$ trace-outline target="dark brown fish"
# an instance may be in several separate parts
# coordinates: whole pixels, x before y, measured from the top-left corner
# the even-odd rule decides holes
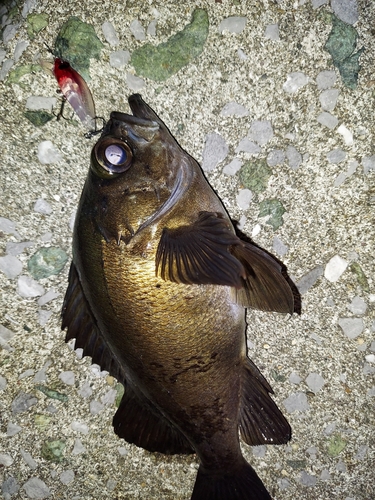
[[[209,185],[196,161],[181,148],[163,123],[138,94],[128,98],[133,115],[113,111],[104,132],[92,151],[91,165],[78,208],[73,240],[73,259],[62,314],[62,328],[68,328],[66,340],[76,338],[76,346],[125,385],[125,393],[113,420],[115,432],[127,441],[148,450],[166,453],[197,453],[201,463],[191,498],[195,500],[271,499],[260,478],[241,455],[239,436],[250,445],[287,443],[291,436],[290,426],[270,396],[272,388],[247,356],[245,329],[245,307],[291,314],[296,310],[294,295],[280,263],[260,248],[238,237],[222,203]]]

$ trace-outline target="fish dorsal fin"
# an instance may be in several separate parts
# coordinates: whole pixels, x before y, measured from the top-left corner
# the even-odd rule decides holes
[[[67,328],[66,342],[74,338],[76,339],[75,348],[83,348],[83,356],[92,356],[92,363],[98,364],[102,369],[107,371],[121,382],[124,382],[125,378],[123,371],[120,365],[114,357],[111,351],[108,347],[101,333],[94,316],[84,294],[75,265],[72,262],[69,274],[69,284],[65,296],[62,311],[62,329]]]
[[[238,239],[234,233],[230,225],[221,213],[200,212],[197,220],[193,224],[172,229],[164,228],[158,247],[156,257],[156,272],[162,279],[185,284],[214,284],[238,287],[242,286],[241,278],[245,277],[244,269],[239,260],[227,250],[231,245],[236,244]]]
[[[289,424],[276,404],[270,396],[273,392],[269,384],[251,360],[247,357],[242,376],[242,385],[241,402],[239,420],[239,426],[242,439],[248,444],[252,446],[266,444],[284,444],[290,440],[291,436],[291,429]]]
[[[234,288],[234,300],[245,307],[249,307],[261,310],[288,313],[294,313],[294,298],[292,289],[284,275],[282,265],[274,258],[266,252],[253,244],[244,241],[234,234],[232,227],[223,214],[211,212],[200,212],[196,221],[191,224],[171,229],[164,227],[156,255],[156,272],[162,279],[185,284],[205,284],[226,285]]]
[[[158,452],[166,454],[186,454],[195,453],[190,444],[183,434],[176,428],[144,397],[138,391],[134,390],[130,384],[126,384],[124,394],[119,407],[113,419],[113,426],[117,435],[127,441],[145,449],[151,452]]]

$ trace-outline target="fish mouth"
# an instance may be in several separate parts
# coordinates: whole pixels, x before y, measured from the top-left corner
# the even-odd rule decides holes
[[[122,122],[125,122],[131,125],[148,125],[152,122],[156,122],[160,125],[164,125],[161,121],[157,115],[151,108],[142,98],[140,94],[134,94],[128,97],[128,101],[133,115],[116,111],[111,112],[110,117],[111,120]]]

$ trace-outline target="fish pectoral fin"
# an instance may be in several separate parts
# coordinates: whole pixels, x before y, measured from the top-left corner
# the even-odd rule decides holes
[[[298,312],[298,292],[287,276],[282,265],[273,257],[265,251],[251,243],[245,242],[239,239],[240,243],[231,247],[232,256],[237,258],[244,268],[246,276],[242,283],[242,287],[234,290],[235,298],[236,302],[246,307],[266,311],[271,311],[283,313],[289,313]]]
[[[123,396],[119,407],[113,419],[113,426],[117,435],[127,441],[145,449],[151,452],[158,452],[166,454],[190,454],[195,452],[183,434],[176,428],[143,396],[138,396],[128,382],[125,386],[125,392]]]
[[[247,358],[243,373],[241,401],[239,423],[240,433],[243,440],[249,445],[276,444],[284,444],[291,439],[291,428],[289,424],[279,408],[270,396],[273,392],[267,381],[249,358]]]
[[[171,229],[164,228],[158,247],[156,255],[156,274],[165,280],[187,284],[207,284],[226,285],[240,288],[246,275],[244,268],[240,261],[229,251],[230,245],[236,245],[240,240],[233,232],[231,226],[221,213],[200,212],[198,218],[193,224]]]
[[[92,356],[92,363],[98,364],[102,370],[106,370],[114,377],[123,383],[125,378],[123,371],[107,346],[103,338],[94,316],[84,294],[75,265],[72,263],[70,268],[69,277],[69,284],[65,296],[62,311],[62,330],[67,327],[66,342],[74,338],[76,339],[75,348],[83,348],[83,356]]]

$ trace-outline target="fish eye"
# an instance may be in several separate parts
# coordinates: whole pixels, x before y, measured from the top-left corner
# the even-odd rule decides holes
[[[111,137],[106,137],[97,143],[93,151],[96,161],[93,162],[93,167],[97,174],[106,177],[122,173],[129,169],[133,158],[133,154],[131,148],[124,142],[117,138]],[[98,169],[97,162],[101,168]]]

